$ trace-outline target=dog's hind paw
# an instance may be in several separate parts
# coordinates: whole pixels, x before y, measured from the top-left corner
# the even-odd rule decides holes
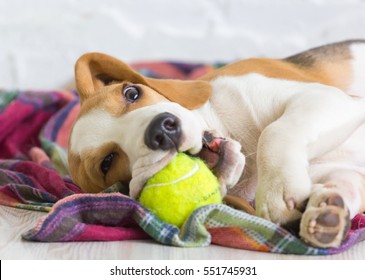
[[[303,214],[300,226],[300,235],[303,240],[313,246],[323,248],[338,247],[346,236],[348,230],[350,225],[349,211],[348,211],[342,198],[339,194],[331,192],[330,193],[326,192],[310,198],[306,209]]]

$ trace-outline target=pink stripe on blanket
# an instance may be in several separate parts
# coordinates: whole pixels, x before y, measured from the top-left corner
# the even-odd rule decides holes
[[[77,241],[93,241],[91,240],[100,241],[112,241],[127,240],[146,239],[150,239],[151,237],[139,227],[134,227],[130,228],[124,227],[110,227],[99,225],[91,225],[89,224],[84,227],[82,231],[79,232],[79,234],[74,236],[72,240]]]

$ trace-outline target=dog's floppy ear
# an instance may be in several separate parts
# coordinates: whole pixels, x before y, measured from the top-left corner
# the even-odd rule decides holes
[[[183,80],[159,79],[145,78],[149,86],[158,92],[169,100],[175,102],[188,109],[195,109],[200,107],[206,103],[209,98],[211,94],[211,87],[209,83],[205,81],[199,80],[191,80],[187,81]]]
[[[96,93],[101,88],[115,81],[115,82],[126,80],[132,83],[140,83],[145,84],[144,78],[133,70],[126,64],[110,56],[100,53],[86,53],[77,60],[75,67],[75,78],[76,86],[82,102]]]
[[[80,57],[76,63],[75,70],[75,76],[76,86],[79,93],[81,102],[91,96],[101,88],[113,82],[119,82],[126,81],[132,83],[145,85],[151,87],[169,100],[177,103],[189,109],[194,109],[200,107],[209,99],[211,92],[211,87],[208,82],[199,80],[187,81],[167,79],[158,79],[148,78],[143,76],[121,61],[113,57],[99,53],[89,53]]]

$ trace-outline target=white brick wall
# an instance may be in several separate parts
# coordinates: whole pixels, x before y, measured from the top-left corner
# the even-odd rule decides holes
[[[230,61],[245,57],[260,56],[282,57],[312,47],[329,42],[352,38],[365,38],[365,0],[359,0],[174,0],[0,0],[0,88],[43,89],[59,88],[72,78],[74,61],[83,53],[91,51],[100,51],[116,56],[128,62],[147,60],[176,60],[198,62]]]

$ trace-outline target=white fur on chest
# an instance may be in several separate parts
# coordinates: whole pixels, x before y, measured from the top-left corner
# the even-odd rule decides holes
[[[245,153],[253,153],[256,149],[258,139],[260,134],[265,127],[281,116],[289,99],[295,94],[298,93],[298,89],[306,85],[303,83],[268,78],[258,74],[250,74],[241,76],[223,76],[212,81],[213,94],[210,100],[210,106],[220,121],[218,127],[214,127],[217,122],[209,124],[224,135],[228,136],[238,141],[242,144]],[[200,113],[204,113],[208,110],[204,109]]]

